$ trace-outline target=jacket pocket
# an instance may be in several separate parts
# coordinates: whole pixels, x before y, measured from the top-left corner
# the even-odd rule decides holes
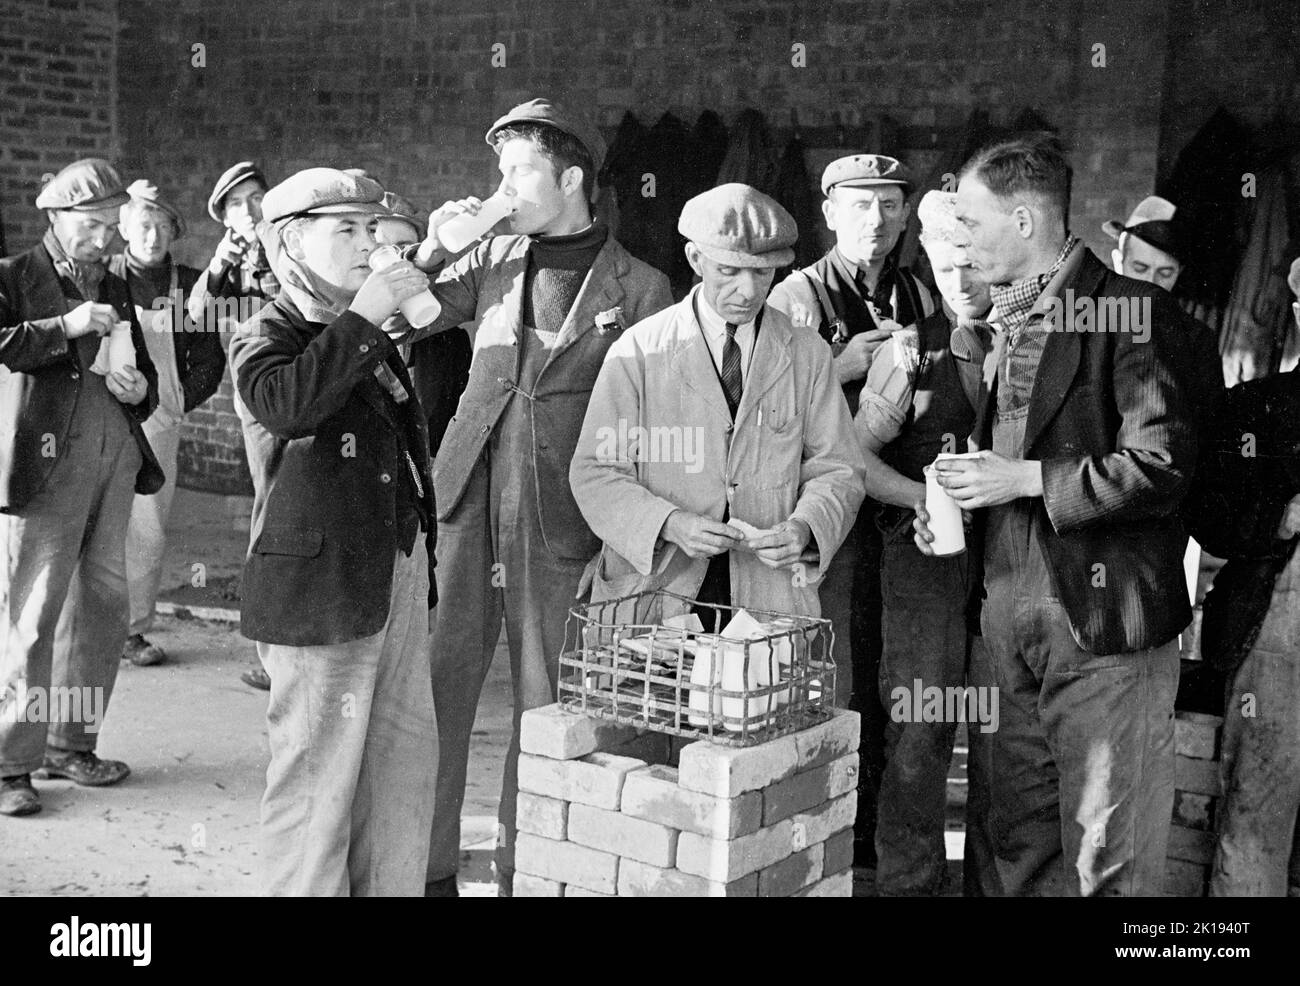
[[[262,531],[253,547],[253,552],[257,554],[271,554],[304,557],[315,557],[319,555],[323,540],[323,531],[317,529],[295,528],[278,528],[270,527]]]

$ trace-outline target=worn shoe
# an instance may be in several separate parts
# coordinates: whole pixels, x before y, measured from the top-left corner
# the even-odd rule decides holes
[[[32,785],[30,774],[0,778],[0,815],[23,816],[38,813],[42,807],[39,797]]]
[[[241,673],[240,678],[247,684],[257,689],[269,691],[271,685],[271,681],[268,673],[262,667],[259,666],[249,669]]]
[[[132,634],[125,642],[122,656],[136,666],[151,666],[160,664],[166,661],[167,655],[161,648],[147,640],[141,634]]]
[[[459,897],[457,877],[454,875],[426,883],[424,897]]]
[[[100,759],[93,751],[75,751],[66,753],[52,754],[47,753],[44,762],[44,770],[50,778],[67,778],[82,786],[95,787],[108,786],[118,783],[130,774],[130,768],[124,762]]]

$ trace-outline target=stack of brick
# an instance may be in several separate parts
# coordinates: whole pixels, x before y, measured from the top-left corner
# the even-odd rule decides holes
[[[702,741],[685,743],[569,712],[554,705],[524,713],[522,724],[514,895],[524,896],[851,896],[852,831],[857,799],[859,716],[845,710],[808,729],[743,749]]]
[[[1175,719],[1176,770],[1175,779],[1175,799],[1167,853],[1165,892],[1172,896],[1204,896],[1215,849],[1215,808],[1222,791],[1218,758],[1221,717],[1179,710]]]

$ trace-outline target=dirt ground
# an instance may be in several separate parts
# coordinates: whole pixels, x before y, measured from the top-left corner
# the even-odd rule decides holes
[[[248,504],[182,490],[176,498],[164,581],[165,610],[148,636],[170,654],[169,663],[147,669],[123,663],[101,736],[99,754],[128,762],[133,774],[120,785],[102,789],[78,788],[68,781],[35,779],[45,810],[28,818],[0,818],[0,895],[255,895],[258,809],[268,757],[265,713],[267,694],[241,683],[238,673],[256,661],[253,649],[230,622],[195,618],[190,614],[237,607],[238,574],[248,534],[239,519]],[[510,730],[509,661],[501,641],[476,719],[463,820],[461,888],[465,896],[495,896],[490,864],[501,772]],[[948,854],[953,861],[961,857],[960,807],[965,795],[964,751],[959,751],[951,771]]]

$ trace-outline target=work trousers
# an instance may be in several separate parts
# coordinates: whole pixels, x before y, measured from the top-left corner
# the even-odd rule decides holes
[[[261,888],[265,896],[423,896],[428,834],[434,808],[434,772],[438,758],[437,729],[428,672],[428,557],[419,539],[410,556],[396,552],[390,608],[384,628],[378,634],[345,643],[313,646],[261,645],[258,650],[272,681],[267,719],[271,755],[260,821]]]
[[[164,419],[156,412],[143,426],[145,434],[164,474],[165,483],[156,494],[134,496],[126,538],[126,571],[130,611],[129,634],[144,634],[152,628],[162,572],[166,545],[166,527],[176,489],[180,419]]]
[[[493,470],[490,457],[486,454],[474,468],[460,504],[438,528],[436,572],[439,598],[430,647],[430,662],[440,739],[437,808],[431,829],[427,877],[430,882],[454,876],[458,868],[461,819],[472,731],[480,695],[504,622],[510,659],[513,696],[512,733],[504,767],[496,855],[498,879],[503,885],[513,876],[520,720],[524,711],[554,702],[569,609],[574,606],[585,561],[558,558],[549,551],[540,529],[534,483],[521,481],[518,470]]]
[[[41,767],[46,752],[94,751],[102,715],[108,708],[128,630],[128,606],[123,543],[142,456],[119,406],[99,378],[85,380],[66,437],[46,484],[23,508],[0,516],[0,549],[7,583],[0,599],[4,636],[0,664],[0,776],[27,774]],[[52,698],[70,693],[66,689],[78,689],[82,713],[66,717],[54,714],[58,703],[51,700],[44,716],[31,716],[31,695],[43,691]],[[98,715],[86,715],[88,704]]]
[[[1270,606],[1253,649],[1232,678],[1225,707],[1221,755],[1224,796],[1218,807],[1218,841],[1210,885],[1210,896],[1300,896],[1300,622],[1300,551],[1296,551],[1275,584]]]
[[[1087,652],[1076,643],[1066,612],[1054,591],[1028,500],[1020,500],[990,509],[982,628],[999,690],[1000,722],[991,744],[992,804],[990,823],[999,876],[1007,895],[1156,895],[1161,894],[1174,788],[1173,712],[1179,669],[1177,639],[1136,652],[1100,655]]]
[[[946,876],[945,823],[948,773],[958,721],[966,712],[967,627],[965,618],[968,556],[937,557],[923,555],[913,543],[910,526],[886,538],[881,561],[882,617],[882,649],[879,679],[880,700],[890,714],[885,729],[885,763],[880,787],[875,842],[877,856],[876,887],[881,896],[939,895],[943,892]],[[980,723],[972,721],[969,728],[977,731]],[[931,698],[939,695],[937,709]]]

